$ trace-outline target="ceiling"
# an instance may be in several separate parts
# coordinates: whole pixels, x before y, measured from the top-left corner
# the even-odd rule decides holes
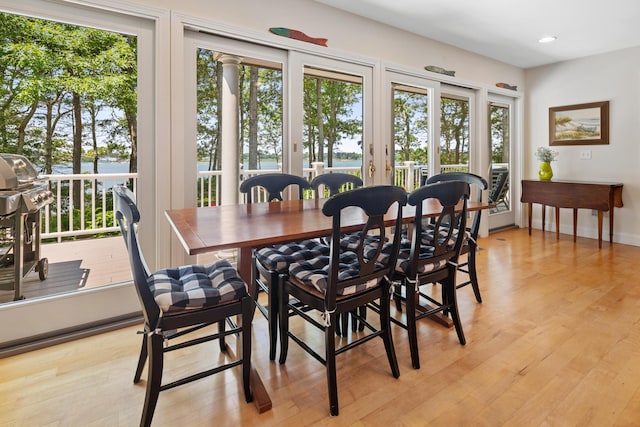
[[[640,0],[547,0],[525,1],[501,0],[315,0],[322,3],[383,23],[510,64],[523,68],[528,68],[602,53],[640,45]],[[557,36],[557,40],[551,43],[543,44],[537,41],[544,36]]]

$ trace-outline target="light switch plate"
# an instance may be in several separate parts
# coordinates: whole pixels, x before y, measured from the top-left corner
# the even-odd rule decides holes
[[[584,151],[580,151],[580,159],[585,160],[590,160],[591,158],[591,150],[582,150]]]

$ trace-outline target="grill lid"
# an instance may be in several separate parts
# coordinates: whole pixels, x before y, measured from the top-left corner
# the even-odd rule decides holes
[[[38,173],[29,160],[23,156],[15,154],[0,153],[0,190],[13,190],[23,186],[32,184],[38,177]]]

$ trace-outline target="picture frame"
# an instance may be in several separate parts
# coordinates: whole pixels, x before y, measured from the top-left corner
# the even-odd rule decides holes
[[[609,144],[609,101],[596,102],[553,107],[549,108],[549,145],[553,146],[570,145],[604,145]]]

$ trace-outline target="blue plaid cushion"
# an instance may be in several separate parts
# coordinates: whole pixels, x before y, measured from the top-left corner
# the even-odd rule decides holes
[[[299,262],[291,264],[289,271],[290,276],[306,286],[312,287],[322,293],[326,292],[328,286],[330,257],[328,256],[321,256],[311,260]],[[338,275],[338,280],[341,281],[359,277],[360,270],[357,255],[353,252],[347,251],[340,254],[340,265]],[[337,295],[348,295],[363,291],[377,285],[379,281],[376,279],[360,284],[337,290]]]
[[[411,241],[406,239],[402,239],[401,246],[395,268],[396,271],[407,276],[411,263],[410,255],[411,245]],[[442,260],[435,262],[426,262],[419,267],[417,273],[422,274],[442,269],[442,268],[446,267],[446,261]],[[420,247],[420,259],[427,259],[432,256],[434,249],[432,246],[422,244]]]
[[[358,248],[362,232],[356,232],[347,234],[341,237],[340,245],[343,250],[355,250]],[[379,236],[373,235],[367,235],[365,238],[365,245],[373,244],[379,241]]]
[[[411,241],[405,238],[401,238],[400,249],[394,270],[405,275],[407,274],[411,264],[410,261],[410,257]],[[437,261],[439,262],[428,263],[428,262],[419,267],[418,273],[426,273],[432,271],[438,270],[446,266],[446,261]],[[387,263],[393,246],[391,243],[385,243],[381,252],[378,256],[378,261],[383,264]],[[432,246],[423,244],[420,249],[420,258],[424,259],[431,257],[434,250]],[[375,255],[375,251],[378,245],[369,243],[366,248],[365,253],[366,258],[371,258]]]
[[[292,263],[305,260],[309,260],[322,255],[328,255],[329,251],[329,247],[320,243],[318,240],[309,239],[297,242],[291,242],[265,247],[257,250],[255,255],[257,260],[266,268],[281,273],[286,273],[289,267]]]
[[[146,279],[156,302],[163,312],[168,312],[202,308],[236,300],[244,296],[248,295],[246,283],[240,278],[236,270],[225,259],[206,266],[192,265],[159,270]]]
[[[421,234],[421,243],[427,245],[431,245],[433,241],[434,226],[430,224],[425,228]],[[466,245],[469,244],[469,240],[473,240],[469,230],[466,229],[464,239],[462,245]],[[449,240],[449,244],[452,246],[454,245],[458,234],[457,230],[454,230]],[[445,237],[446,239],[447,229],[445,228],[440,228],[439,232],[440,236],[439,241],[444,241]]]

